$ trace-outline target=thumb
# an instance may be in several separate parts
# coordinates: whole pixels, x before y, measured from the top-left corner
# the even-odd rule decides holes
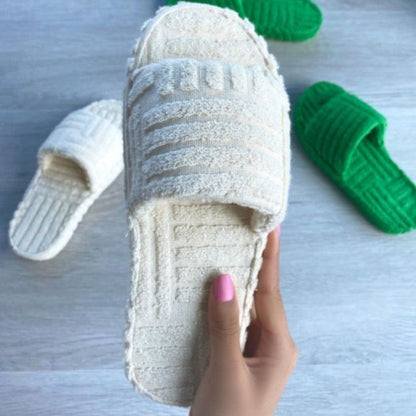
[[[228,368],[234,368],[244,360],[240,346],[240,336],[239,313],[238,303],[232,279],[230,275],[219,275],[211,288],[208,306],[208,316],[210,336],[210,365],[218,366],[223,369]]]

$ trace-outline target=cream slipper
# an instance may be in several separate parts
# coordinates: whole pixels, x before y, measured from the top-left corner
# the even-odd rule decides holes
[[[46,260],[55,256],[65,247],[88,208],[104,190],[110,185],[123,169],[121,117],[121,102],[114,100],[102,100],[89,105],[68,115],[52,132],[40,148],[38,154],[39,167],[15,213],[9,227],[9,237],[12,248],[20,256],[34,260]]]
[[[245,343],[253,297],[267,236],[284,218],[288,199],[290,151],[289,101],[274,58],[268,53],[264,40],[255,34],[253,26],[232,11],[201,4],[181,3],[177,6],[160,9],[156,17],[146,24],[129,60],[127,85],[125,90],[123,124],[124,133],[125,183],[132,256],[131,293],[126,334],[126,374],[137,390],[162,403],[189,407],[209,360],[207,313],[208,290],[213,279],[222,272],[233,275],[240,307],[241,347]]]

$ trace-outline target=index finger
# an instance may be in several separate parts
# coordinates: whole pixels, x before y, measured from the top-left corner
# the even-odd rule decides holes
[[[261,328],[270,334],[286,337],[289,333],[283,302],[279,286],[280,281],[279,270],[280,240],[280,229],[274,229],[268,236],[267,244],[263,253],[263,262],[259,273],[257,289],[254,293],[255,306],[257,318],[260,324]]]

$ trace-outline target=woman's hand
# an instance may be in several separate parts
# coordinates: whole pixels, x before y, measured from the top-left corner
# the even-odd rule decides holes
[[[210,359],[208,368],[199,386],[189,416],[272,416],[288,380],[295,367],[297,360],[297,350],[289,332],[279,287],[279,229],[269,233],[267,245],[263,253],[263,263],[260,271],[257,289],[254,295],[254,304],[251,314],[251,323],[248,329],[248,336],[244,352],[240,350],[239,339],[240,330],[238,304],[231,278],[227,275],[219,276],[214,283],[209,294],[208,314],[210,333]]]

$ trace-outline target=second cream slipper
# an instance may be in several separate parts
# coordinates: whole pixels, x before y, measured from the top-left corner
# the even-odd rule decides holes
[[[267,50],[264,40],[255,34],[253,26],[232,11],[205,5],[183,3],[170,8],[164,8],[146,25],[129,61],[127,86],[125,90],[123,124],[124,132],[125,184],[132,257],[131,293],[126,334],[126,374],[139,391],[160,402],[173,405],[189,406],[208,364],[209,354],[208,346],[207,301],[210,284],[218,274],[227,273],[232,274],[240,307],[241,345],[243,349],[258,274],[268,233],[285,219],[289,185],[290,139],[289,102],[276,63]]]
[[[122,115],[121,102],[116,100],[100,100],[71,113],[60,123],[55,128],[40,148],[38,154],[39,168],[27,189],[15,212],[9,228],[9,237],[12,248],[18,255],[33,260],[47,260],[53,258],[66,246],[83,216],[91,205],[121,172],[123,168],[122,145]]]

